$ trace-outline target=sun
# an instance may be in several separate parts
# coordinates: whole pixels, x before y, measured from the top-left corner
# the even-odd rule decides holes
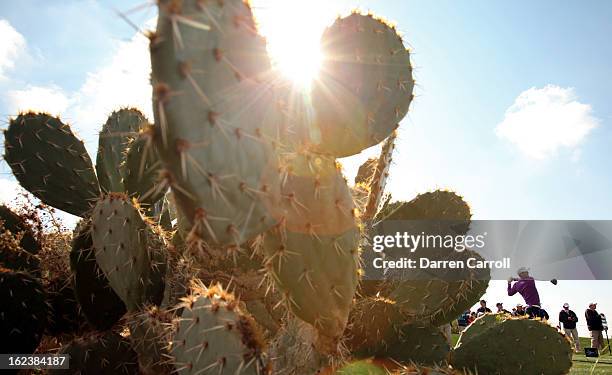
[[[253,2],[253,10],[259,26],[260,33],[267,38],[268,52],[272,61],[273,67],[299,87],[308,88],[313,80],[317,77],[322,59],[320,47],[320,38],[325,27],[332,23],[338,12],[331,7],[329,0],[310,0],[305,7],[303,1],[277,0],[262,0]]]

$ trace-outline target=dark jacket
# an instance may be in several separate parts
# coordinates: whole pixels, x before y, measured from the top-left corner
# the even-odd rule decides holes
[[[574,329],[576,328],[576,324],[578,321],[577,315],[571,310],[567,310],[567,311],[564,309],[560,311],[559,316],[559,322],[563,323],[563,328],[566,329]]]
[[[587,309],[585,313],[586,320],[589,332],[590,331],[603,331],[603,326],[601,317],[597,311],[595,310]]]

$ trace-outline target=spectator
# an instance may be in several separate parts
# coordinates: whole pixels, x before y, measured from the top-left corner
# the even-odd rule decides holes
[[[508,296],[513,296],[518,292],[523,298],[527,305],[527,309],[526,311],[530,318],[544,318],[543,312],[542,314],[539,294],[536,287],[535,281],[536,280],[529,276],[529,269],[522,267],[517,270],[518,278],[509,277],[508,281],[507,290]],[[515,281],[514,285],[511,284]]]
[[[479,307],[476,312],[478,317],[487,313],[491,313],[492,311],[486,306],[486,302],[485,300],[481,300],[480,303],[480,307]]]
[[[511,313],[507,310],[503,308],[503,304],[500,302],[496,303],[497,313],[502,313],[509,314]]]
[[[467,310],[459,317],[458,322],[459,331],[461,332],[469,325],[470,321],[470,310]]]
[[[541,308],[540,311],[540,318],[543,320],[548,321],[550,317],[549,316],[549,315],[545,309]]]
[[[585,312],[585,316],[588,328],[591,334],[591,347],[596,349],[603,348],[603,325],[602,318],[596,310],[597,304],[593,302],[589,304],[589,308]]]
[[[526,315],[526,312],[521,304],[517,304],[515,314],[515,316],[522,316]]]
[[[569,304],[564,302],[562,309],[559,314],[559,322],[562,324],[565,335],[573,341],[575,348],[575,352],[578,353],[581,351],[580,344],[578,333],[576,326],[576,324],[579,320],[577,316],[573,311],[569,309]]]
[[[476,312],[471,312],[470,314],[469,323],[471,324],[477,317]]]

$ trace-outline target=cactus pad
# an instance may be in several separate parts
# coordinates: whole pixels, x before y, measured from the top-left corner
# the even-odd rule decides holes
[[[572,348],[568,339],[545,322],[521,318],[514,318],[507,315],[485,315],[472,323],[462,334],[455,348],[451,361],[454,368],[481,373],[502,375],[519,373],[532,374],[567,374],[572,366]]]
[[[138,134],[136,138],[130,142],[122,169],[124,170],[124,184],[126,193],[131,197],[138,199],[140,203],[147,204],[152,204],[163,198],[167,189],[157,184],[159,178],[161,173],[161,163],[159,156],[155,147],[153,137],[154,129],[148,126],[145,130]]]
[[[112,327],[126,312],[126,308],[123,302],[110,286],[108,280],[96,262],[91,236],[91,223],[88,219],[78,225],[73,238],[72,249],[70,255],[70,265],[73,275],[73,285],[76,297],[88,322],[98,330],[106,330]]]
[[[353,202],[346,182],[334,159],[306,154],[298,154],[285,165],[286,176],[283,188],[283,204],[273,209],[274,214],[280,224],[265,236],[264,247],[266,258],[264,263],[286,298],[287,304],[295,315],[314,326],[320,335],[320,350],[334,352],[338,341],[344,331],[357,285],[358,245],[359,232],[355,223]]]
[[[86,375],[135,375],[139,374],[136,354],[132,349],[129,341],[116,333],[112,332],[105,333],[76,339],[61,350],[61,353],[70,355],[70,369],[62,370],[54,370],[49,373],[55,375],[72,374],[76,373]]]
[[[100,131],[98,149],[96,160],[96,171],[102,190],[106,192],[121,192],[125,191],[123,180],[124,177],[122,169],[118,167],[124,162],[129,143],[148,122],[144,116],[139,110],[132,108],[123,108],[115,112],[110,115]]]
[[[9,165],[20,184],[45,203],[74,215],[85,216],[101,192],[98,183],[91,161],[82,141],[73,134],[69,126],[62,123],[59,119],[46,114],[38,114],[30,112],[21,114],[16,118],[11,120],[9,127],[5,132],[5,159]]]
[[[321,134],[319,149],[339,157],[352,155],[380,142],[389,136],[406,114],[413,97],[412,93],[414,85],[410,56],[395,28],[371,16],[355,13],[345,18],[339,19],[330,27],[324,31],[321,44],[324,58],[319,79],[315,82],[312,93],[315,118]]]
[[[48,306],[45,300],[45,294],[39,281],[26,273],[14,271],[0,267],[0,300],[3,301],[0,305],[0,347],[0,353],[13,353],[28,354],[33,353],[39,344],[47,322]]]
[[[111,287],[123,301],[129,310],[133,310],[148,302],[159,304],[163,295],[163,282],[159,281],[165,276],[155,270],[159,267],[156,260],[163,256],[164,247],[163,240],[158,232],[144,220],[138,208],[133,205],[125,194],[112,193],[99,200],[92,213],[92,241],[96,260],[108,280]]]
[[[241,243],[261,233],[274,224],[265,209],[263,200],[279,200],[279,183],[277,157],[274,151],[275,117],[274,96],[269,88],[256,82],[270,67],[266,52],[264,39],[258,35],[248,3],[238,0],[218,2],[205,2],[190,0],[179,3],[175,1],[160,1],[157,31],[151,39],[152,78],[154,87],[154,110],[157,127],[156,142],[166,169],[166,182],[173,190],[177,205],[189,222],[189,229],[192,233],[190,245],[201,245],[201,241],[223,245]]]
[[[208,372],[220,374],[264,374],[267,368],[262,359],[263,345],[259,333],[250,317],[243,315],[235,300],[218,286],[208,288],[201,285],[193,285],[194,292],[191,296],[184,298],[182,305],[183,313],[179,320],[175,336],[173,337],[171,353],[174,357],[178,375]]]

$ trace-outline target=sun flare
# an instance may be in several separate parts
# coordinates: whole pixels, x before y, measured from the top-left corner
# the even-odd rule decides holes
[[[312,81],[318,74],[322,58],[320,47],[320,36],[327,25],[331,24],[338,13],[338,9],[331,7],[328,0],[311,0],[306,7],[302,2],[283,0],[262,0],[254,2],[254,12],[258,22],[261,34],[267,38],[268,49],[273,65],[280,73],[294,82],[299,87],[309,87]]]

